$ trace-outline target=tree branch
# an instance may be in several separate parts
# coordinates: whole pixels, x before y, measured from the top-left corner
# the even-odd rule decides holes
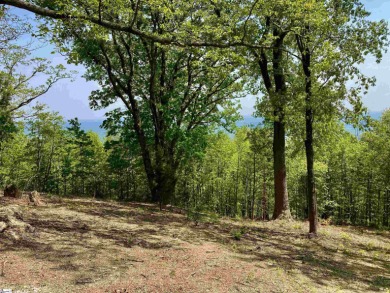
[[[255,48],[259,49],[268,47],[262,45],[249,43],[243,41],[221,42],[198,41],[188,40],[181,41],[174,36],[167,37],[143,31],[133,27],[133,24],[127,25],[109,21],[102,19],[99,17],[84,15],[72,15],[72,13],[57,11],[52,9],[40,7],[40,6],[21,0],[0,0],[0,4],[12,6],[29,11],[41,16],[64,21],[70,21],[73,19],[89,21],[94,24],[99,25],[105,28],[117,31],[127,32],[140,37],[165,45],[174,45],[180,47],[210,47],[223,48],[240,47]]]

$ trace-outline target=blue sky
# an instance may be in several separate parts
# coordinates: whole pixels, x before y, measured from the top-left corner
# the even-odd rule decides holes
[[[88,97],[91,91],[98,88],[97,84],[93,82],[87,82],[82,76],[85,70],[82,66],[66,65],[71,70],[77,70],[79,73],[74,82],[67,80],[63,80],[59,82],[46,94],[40,98],[39,102],[47,104],[52,110],[57,111],[66,119],[77,117],[83,120],[101,120],[107,110],[94,111],[89,108]],[[390,108],[390,52],[387,52],[380,64],[376,64],[375,60],[370,58],[361,66],[361,70],[368,76],[376,76],[377,80],[376,86],[370,89],[368,94],[362,99],[370,111],[375,112],[380,112],[387,108]],[[384,19],[390,22],[390,0],[367,0],[362,2],[364,2],[368,10],[372,12],[371,17],[372,20]],[[50,54],[53,48],[47,47],[39,50],[36,54],[49,59],[55,64],[61,63],[65,65],[66,61],[64,57],[58,54]],[[241,100],[242,108],[241,112],[243,116],[248,116],[252,115],[256,98],[251,95]],[[33,18],[30,13],[17,11],[18,15],[26,15],[26,17]]]

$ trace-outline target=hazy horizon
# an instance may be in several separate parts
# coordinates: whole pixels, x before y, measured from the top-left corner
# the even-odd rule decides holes
[[[104,121],[104,116],[103,118],[87,119],[79,119],[80,125],[81,123],[81,128],[85,131],[91,131],[96,132],[99,136],[103,138],[106,134],[106,130],[100,127],[103,121]],[[258,118],[248,115],[246,115],[240,120],[236,123],[238,127],[256,125],[261,122],[262,118]],[[375,119],[379,119],[383,112],[384,111],[373,111],[368,113],[370,116]],[[346,128],[349,132],[354,133],[355,131],[353,127],[351,126],[346,125]],[[68,127],[69,125],[68,120],[70,119],[65,119],[65,123],[64,127]]]

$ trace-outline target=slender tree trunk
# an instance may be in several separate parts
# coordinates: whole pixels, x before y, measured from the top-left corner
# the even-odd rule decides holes
[[[64,181],[64,194],[66,197],[67,189],[67,181],[65,176]]]
[[[307,93],[306,100],[306,104],[307,104],[305,113],[306,117],[306,136],[305,145],[307,165],[307,190],[308,194],[309,216],[309,221],[310,225],[309,229],[309,233],[316,235],[317,234],[318,226],[317,201],[315,184],[314,165],[314,159],[313,136],[313,111],[311,107],[311,82],[307,81],[306,89]]]
[[[376,216],[376,222],[377,226],[380,226],[380,222],[381,208],[380,202],[381,198],[381,191],[382,190],[378,189],[378,196],[377,211],[375,214]]]
[[[136,198],[137,194],[137,186],[135,174],[134,169],[134,165],[132,168],[132,177],[133,185],[132,183],[133,188],[133,192],[132,197],[133,199]]]
[[[253,188],[252,193],[251,210],[251,218],[253,221],[254,217],[254,211],[255,201],[256,183],[256,154],[254,151],[253,156]]]
[[[314,164],[314,151],[313,147],[312,126],[311,119],[307,118],[306,125],[306,137],[305,146],[306,150],[307,170],[307,188],[308,192],[309,214],[309,222],[310,224],[309,233],[317,234],[318,225],[317,204],[316,191],[315,187]],[[310,109],[306,111],[306,116],[312,118],[312,110]],[[310,123],[308,120],[310,119]]]
[[[234,215],[237,215],[238,196],[239,182],[239,176],[240,160],[240,156],[238,156],[237,168],[236,175],[235,193],[234,210]]]
[[[372,222],[372,201],[371,197],[372,189],[372,173],[370,173],[369,176],[367,184],[367,213],[366,211],[367,217],[367,223],[369,226]]]
[[[268,220],[268,216],[267,201],[268,203],[267,196],[266,179],[266,167],[264,167],[263,174],[263,187],[262,204],[262,220]]]
[[[385,226],[389,226],[389,222],[390,214],[389,216],[390,200],[390,190],[388,189],[387,189],[384,195],[383,206],[384,206],[383,219],[383,225]]]
[[[312,105],[312,97],[311,62],[311,54],[309,50],[304,43],[305,41],[300,38],[302,37],[296,36],[297,42],[302,58],[302,65],[305,76],[305,90],[306,94],[305,101],[305,115],[306,133],[305,146],[307,166],[307,189],[308,195],[309,217],[310,228],[309,229],[309,233],[315,235],[317,234],[318,225],[317,204],[316,191],[315,187],[314,164],[313,130],[313,126],[314,116]],[[309,30],[308,26],[306,29]]]
[[[245,198],[244,209],[245,209],[244,213],[244,217],[247,218],[248,216],[248,200],[249,184],[249,176],[248,165],[246,169],[245,186]]]
[[[51,174],[52,163],[53,159],[54,151],[55,145],[54,147],[54,142],[52,141],[50,153],[48,161],[46,170],[43,181],[42,186],[43,184],[43,191],[48,191],[46,190],[48,179],[49,181],[49,177]]]
[[[349,219],[352,224],[354,222],[353,217],[353,211],[354,213],[353,204],[353,196],[351,188],[349,191]]]

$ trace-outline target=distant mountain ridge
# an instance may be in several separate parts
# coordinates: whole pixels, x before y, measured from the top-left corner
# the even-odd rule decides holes
[[[79,120],[81,124],[81,128],[86,131],[91,131],[95,132],[102,138],[104,138],[106,134],[106,130],[102,128],[101,127],[102,124],[104,120],[102,119],[96,119],[92,120]],[[237,122],[237,126],[241,127],[244,126],[255,126],[259,124],[262,120],[262,118],[258,118],[251,116],[244,116],[243,119]],[[372,118],[378,120],[379,120],[383,112],[375,111],[369,113]],[[355,133],[353,127],[347,125],[346,127],[349,132]],[[67,128],[69,125],[68,121],[65,125]]]
[[[106,130],[102,128],[101,129],[102,122],[103,124],[104,119],[85,120],[79,119],[79,121],[81,125],[81,129],[85,131],[92,131],[98,134],[101,138],[105,137],[106,133]],[[66,122],[65,125],[66,128],[70,126],[68,122]]]

